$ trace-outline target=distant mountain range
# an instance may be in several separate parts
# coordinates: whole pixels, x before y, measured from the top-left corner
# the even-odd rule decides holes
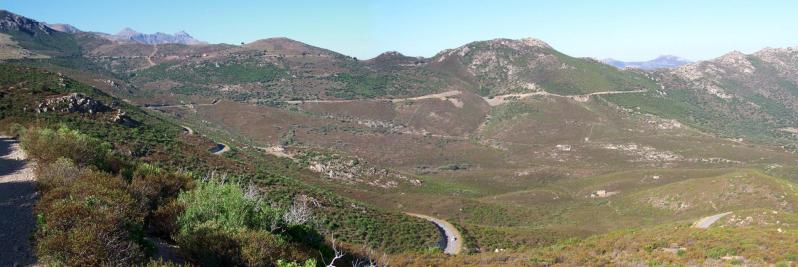
[[[618,68],[634,68],[646,70],[653,70],[667,68],[672,68],[692,63],[692,61],[687,59],[675,56],[669,55],[664,55],[656,58],[652,60],[646,61],[636,61],[630,62],[617,60],[610,58],[601,60],[603,63],[614,66]]]
[[[140,33],[130,28],[123,28],[121,31],[114,35],[100,34],[101,36],[110,40],[123,42],[130,41],[145,44],[168,44],[170,43],[192,45],[205,44],[207,43],[194,38],[184,31],[182,31],[172,34],[157,32],[153,34]]]
[[[196,39],[184,31],[182,31],[172,34],[157,32],[153,34],[140,33],[130,28],[125,28],[115,34],[111,34],[96,32],[90,32],[93,34],[112,41],[121,42],[132,42],[144,44],[181,44],[190,45],[207,44],[207,43]],[[83,31],[69,24],[46,24],[46,26],[54,30],[71,34],[84,32]]]

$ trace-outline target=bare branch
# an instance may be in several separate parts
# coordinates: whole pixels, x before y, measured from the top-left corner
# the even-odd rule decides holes
[[[312,212],[308,204],[308,200],[307,196],[302,195],[294,200],[294,202],[290,209],[284,214],[283,218],[286,223],[290,225],[300,225],[304,224],[310,220],[312,216]]]
[[[328,263],[330,264],[326,264],[326,267],[335,267],[334,262],[339,259],[344,258],[342,257],[346,254],[342,251],[339,251],[336,245],[336,241],[333,237],[333,239],[331,239],[332,248],[334,252],[334,256],[332,260]]]

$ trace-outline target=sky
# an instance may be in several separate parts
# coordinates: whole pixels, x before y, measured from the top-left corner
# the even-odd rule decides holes
[[[469,42],[497,38],[536,38],[545,41],[561,52],[577,57],[611,58],[629,61],[651,59],[660,55],[670,54],[694,60],[710,59],[734,50],[750,53],[766,47],[798,47],[798,1],[784,0],[581,0],[538,1],[534,0],[372,0],[293,0],[289,1],[223,0],[0,0],[0,8],[41,21],[71,24],[83,30],[115,33],[127,26],[146,33],[162,32],[172,33],[184,30],[196,38],[207,42],[236,44],[272,37],[285,37],[363,59],[371,58],[385,51],[397,51],[410,56],[432,56],[444,49],[459,47]]]

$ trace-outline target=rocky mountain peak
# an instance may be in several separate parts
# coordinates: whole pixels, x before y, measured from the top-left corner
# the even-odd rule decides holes
[[[534,46],[543,48],[547,48],[551,49],[551,46],[547,43],[539,39],[533,38],[525,38],[520,41],[529,46]]]
[[[714,63],[717,65],[734,70],[738,72],[747,73],[752,73],[756,69],[749,60],[747,55],[739,51],[733,51],[722,56],[712,61]]]
[[[140,34],[140,33],[131,28],[127,27],[121,30],[116,34],[115,35],[119,37],[127,37],[127,38]]]
[[[507,47],[518,50],[526,48],[538,48],[551,49],[551,46],[544,42],[538,39],[530,38],[518,39],[496,38],[485,42],[492,48],[499,47]]]
[[[128,42],[131,41],[144,44],[168,44],[172,43],[177,44],[184,44],[189,45],[204,44],[206,43],[195,39],[190,35],[184,31],[181,31],[174,34],[168,34],[160,32],[152,34],[141,33],[131,28],[125,28],[114,35],[104,35],[103,37],[116,41]]]
[[[49,34],[55,31],[47,26],[46,24],[21,16],[5,10],[0,10],[0,30],[7,31],[20,31],[25,32],[32,35],[41,34]]]
[[[72,34],[82,32],[81,30],[69,24],[63,24],[57,23],[59,24],[47,24],[47,26],[57,31],[66,33],[70,33]]]
[[[181,36],[190,37],[192,36],[185,31],[182,30],[178,32],[172,35],[176,36]]]

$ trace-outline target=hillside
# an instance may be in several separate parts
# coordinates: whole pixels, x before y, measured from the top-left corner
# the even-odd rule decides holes
[[[639,109],[640,111],[678,120],[726,137],[758,140],[783,145],[790,150],[796,149],[793,144],[796,136],[791,130],[798,122],[798,101],[795,92],[796,63],[794,59],[794,49],[766,49],[750,55],[733,52],[713,60],[694,63],[673,69],[655,72],[651,75],[661,84],[660,90],[641,95],[629,95],[607,96],[608,100],[628,108]]]
[[[222,175],[245,187],[237,190],[254,190],[260,200],[275,208],[281,205],[289,207],[299,198],[312,199],[314,206],[309,207],[312,216],[303,229],[288,229],[295,232],[274,232],[287,241],[296,242],[309,251],[303,253],[313,259],[316,248],[325,251],[325,239],[334,238],[340,242],[346,242],[354,249],[361,244],[368,248],[390,251],[410,251],[426,249],[437,242],[437,234],[434,228],[425,221],[379,209],[300,182],[299,178],[314,175],[297,170],[291,163],[237,149],[224,156],[216,156],[207,151],[215,144],[206,137],[181,134],[181,127],[162,117],[137,108],[82,84],[59,75],[25,67],[3,65],[0,80],[0,119],[3,131],[18,131],[23,125],[29,132],[53,127],[78,132],[83,136],[108,145],[110,165],[94,165],[107,179],[124,181],[144,166],[158,169],[160,174],[174,172],[197,179],[198,184],[214,175]],[[147,232],[168,240],[175,239],[183,248],[190,249],[191,243],[194,237],[151,227],[154,218],[147,215],[142,225]],[[81,260],[88,264],[92,259],[75,259],[68,251],[57,252],[41,243],[37,252],[40,260],[76,263]],[[206,252],[186,250],[180,253],[190,258],[197,253],[211,253],[215,260],[236,260],[234,255],[218,254],[210,248]],[[78,103],[91,103],[78,106],[59,106],[65,95],[79,98]],[[168,204],[166,200],[177,195],[163,195],[164,200],[155,206],[144,208],[144,212],[152,213]],[[30,149],[29,154],[41,157],[39,161],[44,165],[50,155]],[[148,242],[132,240],[146,252]],[[42,206],[38,211],[45,216],[53,216]],[[211,258],[191,258],[199,263]],[[63,231],[80,231],[80,228],[67,228]],[[58,154],[66,151],[54,150],[46,153]],[[257,226],[244,226],[258,232]],[[100,222],[85,222],[87,227]],[[26,142],[23,136],[23,147],[30,147]],[[135,197],[139,189],[131,189]],[[134,257],[130,263],[143,259]],[[83,159],[73,158],[76,164]],[[414,234],[399,232],[412,230]],[[176,224],[167,220],[162,223]],[[186,187],[185,193],[192,192]],[[100,258],[98,262],[107,262]]]
[[[389,51],[367,61],[286,38],[268,38],[241,45],[144,42],[103,38],[91,32],[54,29],[43,23],[6,12],[0,14],[0,131],[18,135],[43,165],[42,175],[63,156],[55,171],[74,170],[72,180],[43,183],[39,212],[46,219],[62,209],[53,203],[70,199],[92,201],[86,191],[108,192],[102,200],[130,213],[98,214],[76,204],[70,207],[92,216],[108,216],[113,229],[132,245],[137,264],[154,255],[152,237],[180,247],[188,262],[204,265],[273,265],[279,259],[301,262],[310,258],[320,263],[333,257],[335,248],[347,251],[347,262],[378,259],[399,266],[437,265],[572,265],[758,264],[796,261],[790,244],[794,238],[798,157],[798,49],[772,47],[749,55],[733,52],[716,59],[656,70],[620,69],[592,59],[571,57],[536,39],[475,41],[423,59]],[[78,220],[75,227],[63,226],[53,235],[39,227],[36,237],[40,257],[53,262],[69,262],[77,251],[58,251],[57,234],[103,226]],[[448,221],[461,232],[465,255],[443,256],[437,227],[405,213],[427,215]],[[732,212],[705,230],[690,225],[703,217]],[[74,150],[72,138],[93,150]],[[84,158],[71,150],[101,156]],[[149,203],[133,210],[133,203]],[[653,240],[663,235],[667,244]],[[99,255],[93,263],[105,263]]]

